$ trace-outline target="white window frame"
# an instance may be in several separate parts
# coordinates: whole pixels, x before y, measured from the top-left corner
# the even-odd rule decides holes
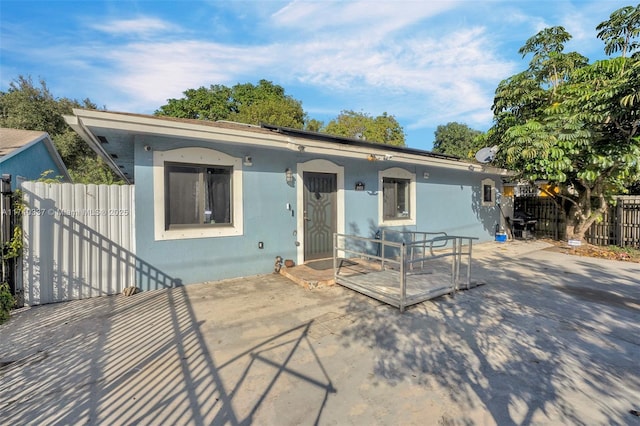
[[[493,179],[487,178],[481,181],[480,191],[481,203],[482,207],[491,207],[495,206],[496,197],[495,182]],[[485,186],[490,186],[491,196],[491,201],[486,201],[484,196],[485,194]]]
[[[378,180],[379,184],[378,197],[378,221],[380,225],[387,226],[392,226],[415,225],[416,223],[417,212],[416,181],[416,174],[399,167],[393,167],[388,169],[378,172]],[[409,188],[409,215],[407,218],[399,219],[384,219],[384,199],[383,195],[384,185],[384,178],[406,179],[410,181]]]
[[[242,158],[237,158],[212,149],[195,147],[190,147],[164,151],[154,151],[153,156],[154,235],[156,240],[169,240],[203,238],[211,238],[243,235],[242,166]],[[198,226],[176,229],[166,229],[165,214],[165,163],[183,163],[187,165],[200,165],[213,167],[220,166],[232,168],[232,224],[221,226]]]

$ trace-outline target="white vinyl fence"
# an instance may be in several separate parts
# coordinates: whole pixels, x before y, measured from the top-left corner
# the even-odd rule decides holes
[[[134,220],[134,186],[120,185],[92,185],[24,182],[22,186],[23,196],[26,206],[23,217],[24,244],[23,259],[23,280],[24,302],[28,305],[33,305],[121,293],[124,288],[135,284],[136,266]]]

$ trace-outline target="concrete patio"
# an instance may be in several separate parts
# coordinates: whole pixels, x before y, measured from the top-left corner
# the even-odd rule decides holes
[[[483,286],[415,305],[402,314],[396,309],[338,286],[307,290],[275,274],[147,292],[129,297],[114,296],[26,308],[14,314],[10,322],[0,326],[0,418],[4,424],[254,424],[269,425],[345,424],[465,424],[640,424],[640,419],[628,411],[640,408],[640,264],[576,257],[545,250],[544,242],[485,243],[474,247],[474,279],[485,282]]]

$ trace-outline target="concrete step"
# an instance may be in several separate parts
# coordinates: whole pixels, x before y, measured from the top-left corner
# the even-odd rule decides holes
[[[280,270],[280,274],[306,289],[313,289],[335,285],[335,281],[333,275],[333,269],[321,270],[317,270],[304,265],[298,265],[288,268],[283,266]]]

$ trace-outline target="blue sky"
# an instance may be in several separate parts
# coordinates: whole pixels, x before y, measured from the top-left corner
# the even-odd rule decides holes
[[[573,36],[565,50],[579,52],[593,60],[604,58],[603,44],[596,36],[595,27],[615,10],[634,2],[613,0],[570,0],[322,1],[254,1],[49,0],[0,0],[0,90],[7,91],[10,82],[20,75],[45,80],[54,96],[80,99],[88,98],[111,111],[151,113],[171,98],[181,98],[183,90],[214,84],[231,85],[266,79],[285,87],[286,93],[301,101],[308,116],[327,122],[345,109],[376,115],[386,112],[396,117],[405,130],[408,147],[431,150],[436,126],[456,121],[484,131],[491,126],[491,106],[495,89],[500,81],[526,68],[528,61],[516,53],[529,37],[546,27],[561,25]]]

